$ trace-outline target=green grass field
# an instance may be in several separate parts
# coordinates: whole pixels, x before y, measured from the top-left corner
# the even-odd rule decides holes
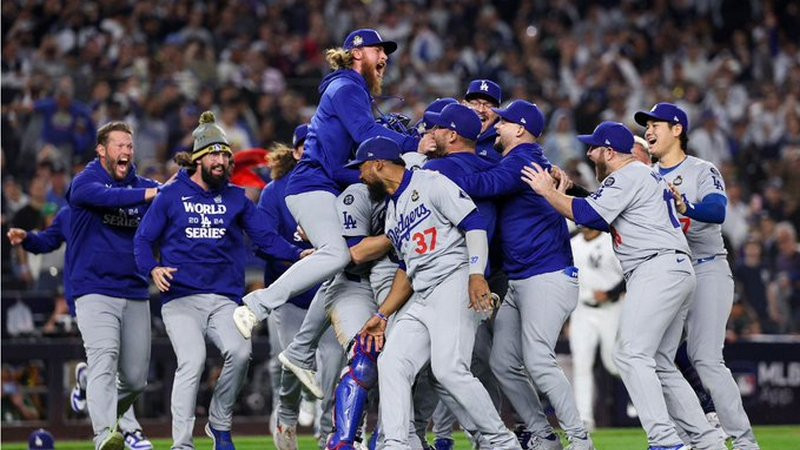
[[[601,450],[643,450],[647,448],[645,436],[642,430],[638,428],[614,429],[602,429],[595,431],[592,435],[597,448]],[[762,450],[800,450],[800,426],[761,426],[754,429]],[[241,437],[234,439],[238,450],[261,450],[274,448],[271,436],[261,436],[259,437]],[[83,450],[92,449],[91,441],[73,441],[69,442],[56,442],[56,450]],[[317,450],[316,441],[310,436],[301,436],[299,448],[303,450]],[[467,450],[471,448],[467,441],[461,433],[456,433],[456,449]],[[197,449],[211,449],[210,438],[197,438],[195,444]],[[26,443],[9,444],[2,444],[2,450],[27,450]],[[168,450],[170,446],[170,440],[155,440],[154,444],[156,450]]]

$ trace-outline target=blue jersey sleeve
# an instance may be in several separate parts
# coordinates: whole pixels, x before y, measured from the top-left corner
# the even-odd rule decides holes
[[[269,225],[264,212],[256,208],[251,201],[244,197],[244,205],[240,220],[241,225],[244,230],[261,252],[268,254],[277,259],[289,261],[297,261],[302,251],[300,248],[291,244],[281,237],[276,231],[274,227]]]
[[[102,182],[93,180],[85,180],[85,182],[79,182],[73,185],[71,189],[69,198],[70,204],[85,207],[97,207],[108,208],[125,207],[140,204],[145,202],[146,188],[110,187],[106,187]]]
[[[28,232],[25,239],[22,243],[22,247],[27,251],[36,254],[49,253],[59,248],[66,239],[67,232],[66,227],[69,219],[67,216],[70,212],[68,207],[64,207],[59,211],[50,227],[41,232]]]
[[[475,230],[482,230],[486,231],[487,227],[486,221],[482,214],[476,209],[470,213],[459,223],[457,227],[464,232]]]
[[[574,218],[576,224],[602,231],[609,232],[610,230],[609,224],[598,214],[584,198],[574,198],[572,201],[572,210]]]
[[[385,136],[397,142],[403,151],[416,151],[419,141],[419,137],[406,136],[377,124],[372,114],[371,100],[367,92],[360,86],[353,84],[348,84],[340,87],[335,94],[332,103],[338,117],[342,118],[342,123],[355,142],[359,143],[376,136]]]
[[[150,273],[160,263],[154,258],[153,248],[159,241],[166,227],[169,214],[169,203],[160,194],[148,209],[138,227],[134,237],[134,256],[137,268],[142,275],[149,277]]]
[[[507,195],[518,192],[524,189],[525,187],[520,175],[522,168],[527,162],[522,158],[515,156],[507,156],[501,160],[499,164],[488,170],[457,178],[456,182],[467,194],[476,199],[484,199]]]
[[[701,222],[720,224],[724,222],[726,213],[727,199],[723,194],[710,194],[703,198],[701,202],[693,204],[684,199],[687,205],[686,216]]]

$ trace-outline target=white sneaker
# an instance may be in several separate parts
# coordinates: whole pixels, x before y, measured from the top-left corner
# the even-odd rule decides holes
[[[243,335],[245,339],[250,339],[252,335],[252,331],[258,322],[257,318],[247,305],[243,305],[238,307],[234,310],[233,317],[234,322],[239,332]]]
[[[279,423],[273,436],[273,441],[278,450],[297,450],[298,446],[296,430],[296,426],[284,426]]]
[[[152,450],[153,446],[151,442],[144,436],[141,430],[136,430],[129,433],[124,433],[125,441],[125,448],[128,450]]]
[[[300,404],[298,417],[298,421],[299,425],[306,427],[310,426],[314,423],[316,411],[316,401],[311,401],[304,398]]]
[[[322,388],[319,385],[316,380],[316,372],[312,370],[303,368],[295,364],[282,352],[278,355],[278,359],[284,367],[292,372],[304,386],[308,389],[311,394],[320,399],[324,396]]]
[[[123,435],[118,431],[114,430],[109,433],[99,446],[99,450],[123,450],[125,445],[125,439]]]

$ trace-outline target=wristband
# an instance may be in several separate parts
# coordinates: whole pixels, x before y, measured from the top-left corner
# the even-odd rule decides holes
[[[388,317],[383,314],[379,311],[375,313],[375,316],[379,317],[380,319],[384,321],[388,321]]]

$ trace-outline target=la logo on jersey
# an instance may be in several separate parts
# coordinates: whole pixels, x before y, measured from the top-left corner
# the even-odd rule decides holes
[[[489,87],[486,81],[481,81],[481,83],[479,89],[482,91],[488,92]]]

